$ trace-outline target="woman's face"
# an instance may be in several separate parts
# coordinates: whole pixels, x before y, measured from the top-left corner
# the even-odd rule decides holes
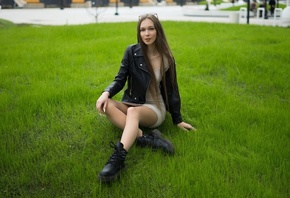
[[[146,19],[142,21],[140,25],[140,35],[142,39],[142,40],[146,45],[150,45],[154,44],[155,40],[156,40],[157,32],[152,21],[150,19]]]

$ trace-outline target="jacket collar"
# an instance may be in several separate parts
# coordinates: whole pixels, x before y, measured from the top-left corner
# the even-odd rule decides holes
[[[149,73],[146,62],[145,61],[143,53],[141,49],[141,45],[139,43],[135,45],[133,51],[134,57],[139,57],[142,59],[138,59],[140,60],[136,62],[137,66],[141,69]]]
[[[134,52],[134,56],[141,57],[139,56],[144,56],[142,50],[141,51],[141,46],[139,42],[137,45],[136,43],[136,49],[135,47],[133,54]]]

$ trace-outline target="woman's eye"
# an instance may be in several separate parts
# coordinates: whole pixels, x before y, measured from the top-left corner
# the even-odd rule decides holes
[[[156,29],[153,27],[148,27],[147,29],[148,31],[152,31]],[[142,28],[141,30],[140,28],[140,32],[142,32],[146,31],[146,28]]]

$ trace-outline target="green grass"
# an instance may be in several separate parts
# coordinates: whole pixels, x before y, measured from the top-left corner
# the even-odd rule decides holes
[[[213,0],[209,3],[212,5],[218,5],[224,2],[221,0]],[[198,5],[206,5],[207,3],[207,1],[205,0],[200,0],[202,1],[197,1]]]
[[[54,27],[34,26],[1,25],[0,34],[1,42],[0,51],[0,196],[7,197],[177,197],[290,197],[290,126],[289,121],[290,103],[290,91],[289,87],[290,65],[289,40],[290,28],[283,28],[248,25],[180,22],[162,22],[177,63],[178,78],[182,100],[182,113],[185,120],[197,128],[197,132],[186,133],[173,126],[169,115],[160,129],[175,145],[176,153],[174,157],[165,156],[161,153],[133,146],[126,158],[127,168],[118,181],[110,185],[101,184],[97,179],[97,175],[111,154],[110,141],[117,142],[121,135],[121,131],[113,126],[95,111],[95,102],[102,91],[114,78],[127,45],[136,42],[135,23],[99,24]],[[115,98],[119,100],[123,94],[119,93]]]

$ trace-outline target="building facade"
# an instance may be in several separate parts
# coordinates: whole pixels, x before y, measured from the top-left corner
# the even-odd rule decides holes
[[[115,6],[116,2],[117,1],[118,1],[119,6],[134,6],[151,5],[155,5],[159,2],[164,1],[168,4],[177,5],[184,5],[186,0],[4,0],[0,0],[0,4],[2,7],[2,9],[9,8],[47,8],[58,7],[62,8],[75,7],[98,7]]]

